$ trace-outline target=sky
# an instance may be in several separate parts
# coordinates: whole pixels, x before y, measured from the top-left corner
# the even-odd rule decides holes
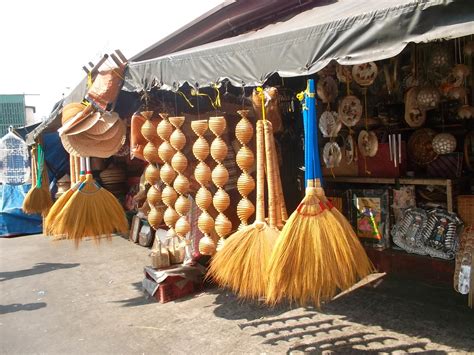
[[[120,49],[126,57],[131,57],[224,1],[222,0],[175,0],[171,1],[157,0],[135,0],[131,1],[117,0],[12,0],[1,2],[2,14],[0,24],[0,94],[39,94],[26,96],[26,105],[36,106],[36,117],[40,118],[49,114],[56,102],[66,95],[78,84],[85,74],[81,68],[90,61],[95,62],[105,53],[109,53],[116,49]]]

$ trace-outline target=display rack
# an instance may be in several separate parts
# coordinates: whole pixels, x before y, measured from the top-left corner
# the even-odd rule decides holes
[[[419,185],[426,186],[430,185],[435,186],[443,186],[446,190],[446,194],[447,210],[450,212],[454,211],[454,192],[457,187],[461,187],[467,180],[467,178],[446,179],[438,178],[413,178],[409,177],[397,178],[388,178],[366,177],[326,177],[325,180],[328,183],[339,183],[362,184],[371,184],[394,185]]]

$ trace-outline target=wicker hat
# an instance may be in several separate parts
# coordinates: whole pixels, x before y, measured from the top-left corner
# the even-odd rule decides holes
[[[63,124],[80,112],[84,109],[84,105],[80,103],[69,103],[63,107],[62,114],[62,124]]]
[[[378,150],[378,141],[377,137],[374,132],[363,130],[359,133],[358,140],[358,146],[360,151],[363,156],[371,157],[375,156]]]
[[[88,134],[93,135],[99,136],[105,133],[113,127],[116,122],[120,119],[118,114],[114,112],[111,113],[107,112],[101,114],[100,112],[94,112],[88,116],[72,128],[63,131],[63,133],[69,135],[69,136],[87,132]],[[99,139],[105,139],[104,137]]]
[[[125,142],[126,136],[126,128],[125,124],[122,120],[118,119],[113,127],[115,126],[112,137],[103,140],[100,135],[95,135],[95,139],[91,138],[91,134],[86,134],[87,132],[73,135],[63,134],[61,138],[63,145],[67,152],[73,155],[85,157],[92,157],[107,158],[117,153]],[[108,136],[106,131],[104,135]]]

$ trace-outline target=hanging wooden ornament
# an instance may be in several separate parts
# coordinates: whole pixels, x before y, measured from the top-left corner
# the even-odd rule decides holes
[[[158,136],[157,131],[157,127],[159,123],[159,119],[157,118],[153,118],[153,111],[145,111],[140,113],[142,117],[144,117],[146,120],[141,127],[141,132],[143,136],[149,142],[151,142],[158,146],[160,145],[162,141],[160,137]]]
[[[168,234],[171,236],[175,234],[174,228],[179,216],[174,209],[175,202],[178,196],[172,185],[177,174],[171,165],[171,160],[176,152],[169,142],[171,135],[173,131],[173,127],[169,121],[168,115],[164,113],[159,113],[162,119],[156,128],[157,133],[163,141],[158,148],[158,153],[160,157],[164,162],[164,164],[160,170],[160,175],[161,179],[166,185],[162,192],[162,201],[166,206],[166,210],[164,211],[163,218],[165,223],[169,229]]]
[[[185,203],[184,200],[188,200],[187,194],[188,195],[190,183],[188,179],[182,174],[185,172],[187,165],[187,159],[181,151],[186,146],[186,138],[184,134],[181,130],[181,128],[185,120],[184,116],[169,117],[170,122],[175,128],[175,129],[170,136],[170,144],[176,151],[171,161],[172,166],[178,174],[174,181],[173,187],[179,195],[177,202],[179,201],[179,206],[175,205],[176,212],[180,216],[176,223],[175,230],[177,237],[184,238],[191,228],[187,215],[190,208],[190,203]]]
[[[205,138],[203,137],[208,129],[208,120],[198,120],[191,123],[191,128],[198,137],[193,145],[193,153],[199,162],[195,169],[194,174],[196,180],[201,186],[196,194],[196,204],[202,212],[198,219],[198,229],[205,235],[200,239],[198,248],[200,253],[203,255],[213,255],[216,250],[216,243],[210,236],[214,228],[214,219],[206,212],[212,201],[212,194],[206,187],[211,178],[211,170],[204,161],[208,156],[210,152],[209,144]]]
[[[224,196],[228,194],[223,189],[229,178],[228,172],[224,165],[222,164],[227,154],[227,147],[225,143],[220,137],[226,128],[226,119],[222,116],[217,117],[211,117],[209,120],[209,127],[210,129],[216,137],[211,145],[211,155],[217,163],[217,165],[213,170],[211,175],[213,183],[217,186],[218,190],[217,194],[218,198],[213,200],[214,206],[219,213],[215,221],[215,229],[220,238],[216,248],[218,252],[222,247],[224,242],[224,238],[232,231],[232,223],[223,213],[225,209],[220,209],[226,205],[219,203],[227,197]]]
[[[157,164],[162,162],[158,154],[158,145],[161,141],[156,132],[156,128],[158,121],[157,119],[152,120],[153,111],[145,111],[140,114],[146,119],[141,128],[141,132],[142,134],[148,142],[145,146],[143,152],[143,156],[149,163],[149,164],[145,172],[145,178],[148,183],[152,185],[148,191],[147,196],[147,201],[151,209],[148,215],[148,220],[151,227],[155,229],[161,224],[163,217],[163,213],[154,207],[161,204],[161,191],[158,186],[160,170]]]
[[[242,173],[238,180],[237,184],[238,190],[242,197],[237,206],[237,214],[241,222],[239,229],[247,225],[248,225],[248,220],[255,211],[255,207],[251,201],[247,197],[253,190],[255,187],[255,181],[249,173],[249,169],[254,165],[254,154],[247,145],[253,137],[253,127],[248,118],[249,112],[248,110],[241,110],[236,112],[242,117],[238,124],[239,130],[236,129],[236,137],[242,145],[242,146],[237,154],[236,160],[239,167],[242,171]]]
[[[158,166],[153,164],[149,164],[145,170],[145,181],[151,185],[156,185],[160,180],[160,170]]]
[[[162,193],[160,189],[155,186],[152,185],[149,189],[147,193],[147,200],[150,205],[150,207],[155,206],[156,206],[161,203],[162,199]]]

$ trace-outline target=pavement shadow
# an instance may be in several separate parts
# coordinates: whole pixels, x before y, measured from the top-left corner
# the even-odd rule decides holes
[[[33,268],[14,271],[4,272],[0,272],[0,281],[6,281],[30,276],[44,273],[56,270],[63,269],[67,269],[76,267],[80,265],[79,263],[38,263],[32,267]]]
[[[278,305],[274,307],[270,307],[261,302],[255,301],[248,301],[240,299],[233,293],[229,290],[218,288],[206,290],[207,293],[214,294],[218,294],[214,302],[217,306],[213,311],[216,316],[222,318],[229,320],[245,320],[250,321],[266,317],[275,317],[291,310],[297,306],[293,307],[287,304]]]
[[[113,303],[118,303],[122,304],[122,307],[131,307],[142,306],[154,303],[156,303],[156,301],[150,296],[147,293],[143,292],[142,282],[134,282],[136,283],[132,283],[132,285],[136,290],[141,292],[142,293],[138,296],[133,298],[122,300],[117,301],[113,301]]]
[[[468,351],[472,351],[474,344],[472,329],[474,329],[474,312],[467,308],[467,301],[449,289],[443,288],[436,288],[406,280],[389,279],[380,284],[377,288],[366,287],[358,290],[325,305],[321,309],[321,314],[343,316],[345,320],[363,325],[378,326],[384,329],[419,338],[426,338],[441,344]]]
[[[43,302],[39,302],[37,303],[33,303],[23,304],[17,303],[6,305],[0,305],[0,313],[1,315],[22,311],[31,311],[43,308],[47,306],[47,304]]]

